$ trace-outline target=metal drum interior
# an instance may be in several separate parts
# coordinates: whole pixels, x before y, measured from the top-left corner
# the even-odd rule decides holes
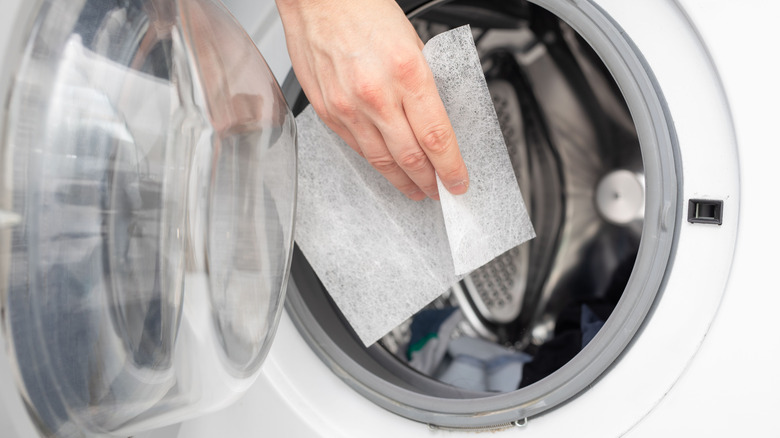
[[[572,15],[587,20],[563,20],[542,6],[523,2],[458,1],[413,5],[412,21],[424,41],[440,32],[468,23],[471,27],[513,166],[538,237],[508,252],[474,272],[370,348],[363,348],[298,250],[294,255],[287,309],[315,351],[350,385],[381,406],[413,419],[446,428],[479,428],[514,424],[570,398],[598,377],[629,341],[653,301],[668,257],[671,233],[665,225],[646,220],[646,211],[655,211],[674,200],[676,183],[668,138],[655,138],[665,132],[663,111],[627,103],[625,83],[644,79],[626,78],[575,29],[586,28],[601,13],[595,8],[579,10]],[[296,115],[307,103],[292,79],[283,87]],[[651,90],[644,99],[661,99]],[[597,371],[591,363],[601,361]],[[652,112],[646,119],[641,111]]]

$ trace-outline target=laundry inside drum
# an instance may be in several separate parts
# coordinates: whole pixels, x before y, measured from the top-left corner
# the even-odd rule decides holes
[[[440,33],[464,24],[470,25],[515,173],[538,237],[507,252],[466,276],[463,280],[368,349],[339,337],[338,332],[354,337],[332,302],[307,288],[313,274],[298,251],[293,260],[293,278],[300,290],[301,301],[339,347],[371,374],[420,393],[458,398],[516,391],[548,377],[572,359],[596,337],[618,304],[634,267],[644,223],[645,181],[639,138],[629,109],[609,70],[586,41],[566,23],[540,7],[524,2],[452,2],[424,11],[412,20],[423,42]],[[335,312],[336,318],[325,316],[324,312]]]

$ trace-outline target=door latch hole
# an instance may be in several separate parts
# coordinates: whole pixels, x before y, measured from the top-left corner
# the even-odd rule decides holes
[[[716,200],[690,199],[688,207],[688,222],[693,223],[713,224],[722,225],[723,200]]]

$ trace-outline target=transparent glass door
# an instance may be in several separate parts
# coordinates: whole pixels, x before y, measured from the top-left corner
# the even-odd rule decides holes
[[[4,332],[18,371],[18,387],[40,430],[50,436],[77,436],[94,433],[130,434],[142,429],[175,422],[225,405],[251,384],[270,345],[281,310],[291,256],[296,177],[294,121],[275,80],[253,43],[222,5],[212,0],[76,1],[42,1],[13,84],[0,151],[0,197],[3,226],[0,231],[0,293]]]

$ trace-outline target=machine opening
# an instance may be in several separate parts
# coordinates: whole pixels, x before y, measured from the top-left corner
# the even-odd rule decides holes
[[[675,224],[645,220],[645,211],[661,211],[661,204],[675,206],[677,193],[673,148],[660,99],[645,68],[619,30],[592,24],[604,13],[589,4],[550,12],[549,4],[561,6],[554,0],[541,6],[522,1],[455,1],[413,5],[412,22],[424,42],[437,34],[465,24],[470,24],[505,140],[537,237],[479,268],[374,345],[365,349],[331,300],[300,251],[295,251],[287,307],[302,334],[321,358],[358,391],[381,406],[415,420],[455,428],[481,427],[509,423],[544,411],[571,398],[594,381],[624,349],[644,319],[659,289],[671,248]],[[596,50],[582,32],[604,34],[620,44]],[[305,95],[291,96],[286,85],[296,115],[306,104]],[[604,50],[620,55],[605,63]],[[653,240],[642,239],[649,230]],[[561,10],[572,16],[560,19]]]
[[[527,386],[551,374],[575,356],[592,339],[614,309],[626,285],[636,257],[643,220],[643,171],[638,138],[626,105],[608,71],[593,51],[573,30],[542,8],[518,4],[513,11],[503,11],[503,22],[486,14],[475,14],[473,5],[452,3],[421,15],[413,21],[423,41],[459,25],[470,23],[513,167],[538,236],[534,240],[511,250],[471,274],[421,312],[381,340],[381,345],[416,371],[453,386],[477,391],[506,392]],[[610,204],[629,204],[624,207],[597,202],[597,194],[603,185],[612,186]],[[628,174],[634,187],[620,179],[612,182],[616,175]],[[614,212],[630,208],[629,214]]]

